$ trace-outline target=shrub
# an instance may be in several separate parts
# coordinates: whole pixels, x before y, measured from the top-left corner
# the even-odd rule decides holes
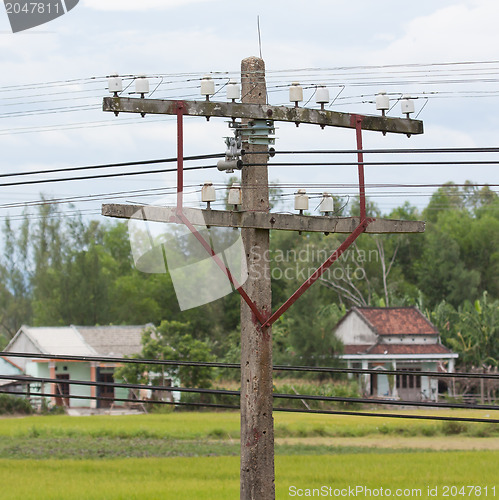
[[[220,439],[224,438],[228,435],[226,431],[223,429],[219,428],[215,428],[208,433],[208,437],[215,439]]]
[[[278,385],[274,392],[293,395],[297,394],[324,397],[353,398],[359,398],[358,385],[355,383],[345,383],[331,383],[318,385],[313,383],[303,384],[286,384]],[[355,409],[361,407],[358,403],[346,401],[325,401],[305,399],[305,401],[312,409],[324,409],[328,408]],[[299,408],[304,408],[304,403],[298,398],[289,399],[281,398],[274,398],[274,405],[278,407]]]
[[[0,414],[29,414],[33,413],[33,409],[29,400],[25,398],[20,396],[16,396],[5,394],[0,394]]]
[[[445,421],[442,425],[442,430],[445,435],[455,435],[463,433],[467,431],[468,430],[468,426],[465,422],[453,421]]]
[[[467,434],[474,437],[489,437],[496,436],[499,432],[499,425],[492,423],[479,423],[470,425]]]
[[[157,403],[149,403],[146,407],[148,412],[150,413],[159,414],[167,414],[171,413],[175,410],[175,406],[171,404]]]

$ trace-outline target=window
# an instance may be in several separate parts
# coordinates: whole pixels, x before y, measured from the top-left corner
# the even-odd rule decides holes
[[[407,374],[401,373],[396,376],[396,383],[397,389],[421,389],[421,376],[419,375]],[[414,372],[421,371],[420,369],[410,368],[400,368],[396,371],[402,372],[406,371],[407,372]]]

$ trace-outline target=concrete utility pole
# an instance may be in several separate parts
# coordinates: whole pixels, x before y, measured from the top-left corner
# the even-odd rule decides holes
[[[241,300],[241,429],[240,496],[241,500],[259,499],[257,500],[275,499],[274,468],[274,447],[272,377],[272,341],[271,326],[266,327],[262,326],[244,300]],[[271,315],[271,286],[269,254],[269,229],[242,228],[242,235],[247,261],[249,276],[243,288],[266,320]],[[268,157],[268,146],[244,143],[243,147],[249,154],[249,162],[261,164],[265,166],[245,166],[242,171],[243,210],[247,212],[262,212],[266,213],[270,212],[267,163]],[[265,64],[263,60],[255,57],[243,59],[241,65],[242,103],[266,104]]]
[[[355,129],[357,134],[359,179],[361,207],[360,217],[311,216],[270,213],[267,164],[268,158],[268,145],[245,142],[242,146],[247,153],[242,171],[242,211],[201,210],[206,226],[241,228],[249,276],[243,287],[233,281],[229,272],[210,246],[196,231],[192,210],[182,205],[183,178],[182,148],[178,154],[177,207],[119,205],[111,204],[103,205],[102,212],[106,216],[129,219],[139,212],[144,220],[168,223],[185,223],[241,294],[241,444],[240,493],[241,500],[271,500],[275,499],[272,361],[272,342],[271,325],[334,263],[362,232],[379,233],[415,233],[424,231],[424,222],[375,219],[366,217],[361,132],[367,130],[411,135],[423,133],[423,123],[417,120],[343,113],[323,109],[317,110],[297,107],[271,106],[266,103],[265,65],[262,59],[251,57],[241,61],[242,102],[184,101],[135,98],[109,97],[104,99],[103,109],[117,115],[122,112],[128,113],[177,115],[179,146],[183,141],[182,124],[183,116],[223,117],[242,120],[244,131],[249,120],[292,122]],[[332,255],[272,314],[272,309],[269,252],[269,230],[307,231],[330,233],[337,232],[350,234]]]

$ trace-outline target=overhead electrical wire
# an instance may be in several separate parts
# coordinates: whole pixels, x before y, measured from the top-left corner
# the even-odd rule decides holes
[[[173,360],[166,360],[103,356],[61,355],[56,355],[40,353],[33,353],[2,351],[0,356],[19,358],[56,360],[65,361],[95,361],[104,363],[111,362],[130,364],[156,365],[163,366],[181,366],[198,367],[219,368],[240,369],[240,363],[212,362]],[[467,372],[435,372],[431,371],[407,370],[400,371],[394,370],[383,370],[383,374],[390,375],[402,374],[409,375],[448,378],[466,378],[499,380],[499,373]],[[273,370],[278,371],[310,372],[314,373],[333,374],[351,373],[358,374],[380,374],[379,370],[375,369],[326,367],[314,366],[273,365]],[[6,374],[0,378],[10,378]]]
[[[356,150],[310,150],[288,151],[275,151],[273,155],[292,155],[305,154],[309,155],[318,154],[324,155],[345,154],[355,154],[361,152],[365,154],[396,154],[445,153],[492,153],[499,152],[499,147],[483,147],[481,148],[445,148],[423,149],[378,149]],[[14,172],[0,174],[0,178],[33,175],[39,175],[96,169],[114,168],[163,163],[173,163],[178,161],[176,157],[112,163],[30,171]],[[360,164],[380,166],[401,165],[490,165],[499,164],[499,160],[473,160],[417,161],[394,162],[390,161],[378,162],[365,161]],[[306,162],[294,163],[269,161],[268,166],[356,166],[360,162]],[[225,156],[224,152],[211,154],[184,156],[183,161],[192,161],[221,158]],[[213,168],[213,166],[199,166],[195,168],[186,166],[187,171],[198,168]],[[259,166],[268,164],[252,163],[247,162],[247,166]],[[417,187],[433,187],[442,185],[429,184],[421,185]],[[391,186],[388,184],[374,184],[370,186]],[[245,152],[244,156],[251,156],[252,152]],[[398,187],[407,186],[403,184],[394,184]],[[136,175],[124,173],[114,175]]]
[[[421,64],[416,66],[406,65],[357,66],[333,68],[314,68],[267,71],[268,92],[288,88],[289,83],[273,83],[276,76],[281,80],[287,72],[293,79],[299,74],[304,85],[314,89],[320,83],[330,83],[341,88],[358,86],[387,85],[440,84],[495,83],[499,81],[499,68],[491,66],[497,65],[497,61],[484,61],[480,62],[468,62]],[[27,105],[26,98],[40,97],[65,94],[59,90],[66,87],[69,98],[75,99],[74,94],[81,92],[86,93],[95,92],[95,98],[101,99],[107,76],[87,78],[5,86],[0,88],[4,92],[31,92],[23,97],[20,105]],[[197,87],[203,73],[179,73],[177,74],[154,74],[147,77],[161,79],[157,85],[158,93],[175,91],[175,98],[185,98],[185,89]],[[226,81],[233,76],[237,76],[237,72],[212,72],[212,78]],[[24,112],[33,114],[46,113],[57,113],[59,109],[43,109]],[[397,82],[390,80],[415,74],[421,76],[420,80],[405,78]],[[96,89],[79,89],[74,86],[96,84]],[[42,93],[39,89],[58,89],[57,93],[51,92]],[[135,75],[123,75],[124,78],[133,81]],[[325,78],[328,72],[335,75],[335,79]],[[426,68],[432,68],[431,74],[427,73]],[[16,98],[8,95],[7,99],[13,100]],[[483,78],[496,75],[498,78]],[[455,77],[455,75],[463,75],[461,79]],[[353,99],[350,95],[344,99]],[[77,109],[73,107],[65,110]],[[179,90],[184,96],[178,94]],[[431,92],[432,97],[436,96]]]
[[[193,388],[159,385],[132,384],[126,383],[72,380],[62,382],[58,379],[20,375],[0,375],[0,379],[11,380],[27,384],[41,383],[75,385],[129,389],[141,389],[206,394],[212,394],[222,396],[240,396],[240,391],[216,389]],[[318,396],[314,395],[273,393],[273,399],[294,399],[335,403],[353,403],[398,406],[402,405],[413,406],[439,408],[499,410],[499,406],[492,405],[426,401],[406,401],[402,400],[390,401],[382,399],[377,399],[354,397]],[[149,365],[204,367],[240,368],[240,364],[234,363],[200,362],[186,361],[104,357],[60,355],[2,352],[1,356],[67,361],[85,361],[114,362]],[[419,376],[431,376],[439,378],[471,378],[499,380],[499,373],[452,373],[386,370],[385,375],[413,374]],[[273,366],[274,370],[302,371],[334,374],[349,373],[361,374],[380,373],[374,369],[315,367],[293,366]],[[436,416],[430,415],[411,415],[391,414],[392,418],[419,418],[431,420],[448,420],[499,423],[499,420],[489,418]],[[336,413],[350,415],[375,416],[390,416],[391,415],[363,411],[322,410],[312,410],[308,409],[310,413]],[[276,407],[274,411],[295,411],[291,408],[288,409]],[[77,395],[67,395],[68,398],[78,399]],[[32,395],[44,396],[36,392]],[[82,398],[88,399],[89,395]]]
[[[122,177],[130,176],[154,174],[172,172],[176,172],[177,168],[171,168],[167,169],[127,172],[113,173],[64,178],[48,179],[42,179],[22,181],[6,183],[0,183],[0,187],[5,187],[37,184],[74,181],[85,180],[92,180],[105,178]],[[185,167],[184,171],[200,170],[207,169],[216,168],[216,165],[204,165],[202,166]]]
[[[401,419],[409,419],[439,421],[449,421],[475,423],[499,423],[498,419],[470,417],[460,417],[429,415],[412,415],[392,413],[359,411],[338,410],[316,409],[300,409],[294,408],[274,407],[273,412],[280,412],[321,414],[372,417],[377,417]],[[116,401],[121,402],[128,402],[138,404],[153,404],[177,406],[198,407],[239,410],[241,406],[220,403],[169,401],[158,400],[152,401],[147,399],[133,398],[124,398],[99,396],[65,395],[58,393],[46,393],[45,396],[47,397],[102,401],[112,402]],[[4,390],[0,390],[0,394],[11,394],[19,396],[19,392]],[[23,394],[30,396],[40,396],[40,394],[32,391]],[[147,390],[150,386],[143,386]]]
[[[82,166],[61,168],[57,169],[47,169],[35,171],[12,172],[10,173],[0,174],[0,178],[5,177],[9,177],[55,173],[60,173],[72,171],[78,171],[94,169],[116,168],[121,167],[144,165],[163,163],[172,163],[177,162],[177,157],[172,157],[168,158],[124,162]],[[190,161],[211,159],[220,158],[226,156],[222,153],[214,153],[216,154],[193,155],[184,157],[183,161]]]
[[[96,201],[96,200],[133,195],[138,196],[157,196],[158,194],[166,194],[171,191],[176,193],[176,187],[162,187],[160,188],[153,188],[102,193],[91,195],[72,196],[61,198],[40,199],[36,200],[0,204],[0,208],[15,208],[22,207],[46,205],[69,204],[75,202]],[[186,185],[184,188],[194,187],[196,185]]]

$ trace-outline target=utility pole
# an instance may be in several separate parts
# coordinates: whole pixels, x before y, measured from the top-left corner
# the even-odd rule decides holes
[[[130,219],[139,214],[142,220],[166,223],[185,224],[241,295],[241,437],[240,500],[274,500],[275,494],[272,362],[272,325],[321,276],[362,233],[413,233],[424,232],[424,222],[367,218],[365,207],[364,162],[362,152],[362,130],[411,135],[424,133],[422,121],[403,118],[342,113],[329,110],[267,105],[266,98],[265,66],[262,58],[250,57],[241,62],[242,103],[233,102],[191,101],[145,99],[143,90],[141,98],[119,98],[122,87],[115,77],[109,87],[115,96],[104,98],[103,110],[114,113],[165,114],[177,116],[178,146],[177,207],[104,204],[101,214],[111,217]],[[360,217],[315,216],[270,213],[267,163],[268,159],[268,142],[249,137],[242,145],[245,152],[242,171],[242,211],[195,210],[183,206],[183,134],[182,121],[184,116],[224,117],[242,121],[242,132],[254,133],[262,122],[268,125],[267,135],[274,121],[293,122],[319,126],[356,129],[358,154]],[[271,281],[269,255],[269,230],[278,230],[332,233],[345,233],[349,235],[336,250],[276,311],[272,313]],[[249,275],[243,287],[238,283],[210,245],[197,230],[200,212],[206,226],[241,228]]]
[[[240,499],[245,500],[255,499],[262,500],[275,499],[273,406],[272,383],[272,326],[262,326],[245,301],[241,298],[241,396],[240,400],[241,418]],[[243,287],[266,321],[272,312],[271,298],[271,284],[269,254],[269,229],[242,228],[242,237],[246,255],[249,275]],[[262,166],[244,166],[242,170],[242,180],[243,208],[245,212],[262,212],[266,213],[270,212],[267,163],[268,157],[268,145],[243,143],[243,147],[249,154],[249,162]],[[243,59],[241,65],[242,103],[266,104],[265,64],[263,60],[255,57]]]

